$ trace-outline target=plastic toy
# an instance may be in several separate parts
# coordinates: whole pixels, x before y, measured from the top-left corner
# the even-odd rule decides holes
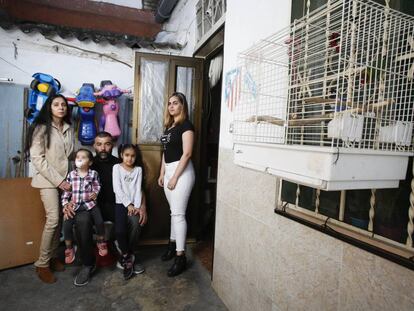
[[[25,113],[27,121],[31,124],[38,115],[40,111],[48,97],[59,92],[61,88],[61,83],[50,75],[42,73],[36,73],[32,75],[33,79],[30,85],[31,90],[30,91],[28,102],[28,107]]]
[[[79,107],[86,108],[94,108],[96,101],[94,94],[95,89],[94,88],[94,84],[90,83],[84,83],[80,89],[78,94],[76,97],[76,102]]]
[[[104,114],[101,118],[99,125],[100,130],[103,130],[109,133],[115,138],[119,137],[121,133],[117,116],[119,111],[119,104],[116,99],[125,93],[129,93],[131,91],[120,89],[109,80],[101,81],[101,90],[93,95],[101,97],[104,99],[104,103],[103,110]]]
[[[78,112],[80,119],[78,131],[78,138],[82,145],[92,145],[94,141],[95,137],[97,133],[95,122],[95,112],[94,108],[96,101],[94,94],[94,85],[89,83],[84,83],[80,89],[78,94],[75,100],[78,106]]]

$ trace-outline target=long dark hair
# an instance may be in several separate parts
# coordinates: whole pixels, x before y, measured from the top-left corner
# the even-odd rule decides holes
[[[144,182],[145,176],[145,170],[143,161],[142,154],[138,145],[132,144],[120,144],[118,148],[118,154],[120,159],[122,159],[122,155],[126,149],[132,149],[135,151],[136,157],[134,164],[134,166],[138,166],[142,168],[142,179]]]
[[[26,139],[25,147],[25,151],[26,155],[29,155],[30,148],[32,144],[33,140],[33,135],[34,131],[38,125],[46,125],[46,146],[48,150],[50,143],[50,138],[52,119],[52,115],[51,106],[54,99],[58,98],[62,98],[65,102],[67,106],[67,112],[63,119],[65,123],[71,124],[71,119],[70,110],[67,99],[63,95],[58,94],[49,96],[39,112],[38,116],[36,118],[33,123],[29,127]]]

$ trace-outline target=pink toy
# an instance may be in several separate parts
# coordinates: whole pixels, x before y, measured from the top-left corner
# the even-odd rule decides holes
[[[101,125],[104,131],[108,132],[109,133],[115,138],[120,136],[121,132],[121,130],[119,126],[117,117],[119,110],[119,105],[117,101],[112,99],[111,100],[107,100],[103,107],[104,116],[104,121]]]
[[[110,81],[109,80],[101,81],[101,90],[93,95],[100,97],[104,99],[103,105],[103,115],[100,121],[100,130],[103,130],[109,133],[115,138],[120,137],[121,131],[118,121],[119,104],[117,100],[118,97],[125,93],[130,93],[130,90],[123,90],[119,88]]]

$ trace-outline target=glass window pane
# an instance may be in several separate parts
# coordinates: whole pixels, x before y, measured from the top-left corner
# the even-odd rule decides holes
[[[163,131],[163,113],[167,83],[168,66],[168,62],[164,61],[157,61],[142,59],[140,71],[141,79],[141,84],[139,97],[141,106],[139,118],[139,143],[158,143]]]
[[[181,92],[186,96],[188,103],[189,113],[189,117],[192,122],[194,121],[194,98],[195,100],[194,84],[195,68],[187,67],[177,66],[176,89],[177,92]]]

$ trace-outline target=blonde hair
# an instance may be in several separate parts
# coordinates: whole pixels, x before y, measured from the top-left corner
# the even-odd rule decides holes
[[[175,123],[177,125],[182,124],[188,117],[188,105],[187,100],[184,94],[179,92],[175,92],[168,98],[171,99],[172,97],[176,97],[181,104],[182,104],[183,108]],[[168,110],[168,101],[167,103],[164,110],[164,127],[167,129],[171,127],[174,123],[174,117],[170,115],[169,111]]]

